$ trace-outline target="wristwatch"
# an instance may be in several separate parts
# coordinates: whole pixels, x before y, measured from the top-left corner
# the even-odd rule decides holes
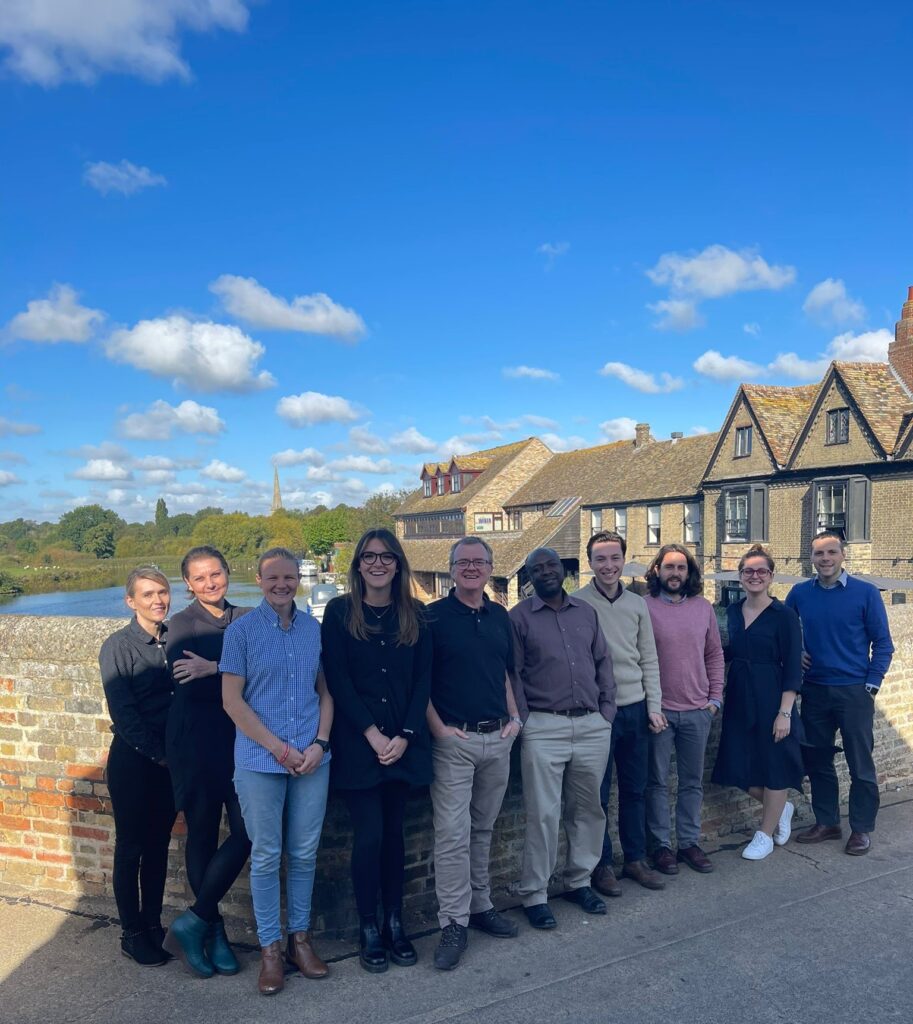
[[[517,724],[522,730],[523,727],[523,722],[519,716],[513,715],[510,718],[510,722]]]
[[[320,747],[325,752],[329,751],[330,747],[330,743],[326,740],[318,737],[312,742]]]

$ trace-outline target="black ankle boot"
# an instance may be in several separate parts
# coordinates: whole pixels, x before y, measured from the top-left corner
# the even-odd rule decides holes
[[[398,966],[413,966],[417,961],[417,954],[414,947],[407,937],[402,922],[399,908],[385,911],[382,935],[383,942],[390,955],[390,959]]]
[[[361,965],[365,970],[371,973],[382,973],[388,969],[388,962],[387,953],[377,927],[376,917],[362,917],[360,925],[360,952],[359,956]]]

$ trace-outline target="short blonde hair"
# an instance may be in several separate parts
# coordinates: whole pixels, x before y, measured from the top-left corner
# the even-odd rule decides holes
[[[170,594],[170,584],[167,578],[157,567],[149,565],[135,567],[128,575],[125,587],[125,592],[128,597],[133,597],[137,582],[141,579],[148,579],[156,582],[166,587]]]

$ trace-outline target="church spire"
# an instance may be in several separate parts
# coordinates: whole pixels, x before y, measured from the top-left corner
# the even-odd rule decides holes
[[[274,466],[273,498],[270,513],[272,514],[283,509],[278,472],[278,468]]]

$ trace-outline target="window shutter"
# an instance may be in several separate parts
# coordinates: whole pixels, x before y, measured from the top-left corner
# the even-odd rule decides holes
[[[753,541],[766,541],[768,536],[768,488],[766,484],[752,484],[750,490],[750,504],[749,539]]]
[[[848,479],[847,494],[847,541],[869,541],[870,505],[870,481],[863,477],[852,477]]]

